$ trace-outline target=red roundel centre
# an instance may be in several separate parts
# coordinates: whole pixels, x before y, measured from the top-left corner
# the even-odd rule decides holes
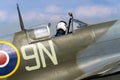
[[[0,52],[0,65],[4,65],[6,63],[7,59],[7,57],[4,53]]]

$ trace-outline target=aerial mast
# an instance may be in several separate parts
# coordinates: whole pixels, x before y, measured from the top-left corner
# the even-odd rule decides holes
[[[21,13],[19,7],[18,3],[17,2],[17,7],[19,19],[20,25],[22,31],[25,31],[24,25]]]

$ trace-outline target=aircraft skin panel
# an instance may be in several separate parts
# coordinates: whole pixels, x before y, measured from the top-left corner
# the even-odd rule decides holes
[[[33,43],[29,43],[28,40],[27,35],[26,37],[25,32],[20,32],[16,33],[14,37],[13,44],[20,50],[21,54],[21,62],[20,67],[16,73],[16,74],[9,78],[7,79],[10,80],[21,80],[21,76],[22,78],[22,80],[76,80],[82,78],[83,75],[86,75],[87,70],[88,72],[87,68],[80,67],[84,64],[81,63],[81,61],[84,61],[85,58],[87,62],[88,58],[89,57],[81,58],[83,54],[84,53],[79,53],[87,49],[90,45],[95,44],[95,42],[109,30],[116,21],[110,21],[112,22],[108,22],[97,25],[92,25],[86,28],[81,29],[74,31],[74,33],[66,35],[61,37],[51,38],[49,40],[45,41],[38,41]],[[87,52],[86,54],[88,54]],[[81,59],[79,59],[80,57]],[[83,60],[81,60],[82,58]],[[86,68],[86,71],[85,70]]]
[[[71,61],[71,62],[62,63],[62,64],[56,66],[52,66],[48,68],[34,71],[28,72],[27,72],[22,73],[22,75],[17,74],[19,75],[14,75],[14,76],[8,79],[9,80],[17,80],[15,79],[20,80],[21,80],[21,76],[22,78],[22,80],[24,79],[25,80],[65,80],[63,79],[68,80],[73,80],[77,77],[80,77],[78,76],[83,74],[81,70],[80,72],[80,69],[76,66],[75,62]]]

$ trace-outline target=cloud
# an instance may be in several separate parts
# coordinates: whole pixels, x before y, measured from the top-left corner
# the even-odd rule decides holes
[[[43,10],[45,11],[36,11],[38,12],[34,11],[30,11],[24,14],[23,16],[25,21],[29,22],[32,21],[41,21],[41,19],[44,23],[46,21],[50,22],[54,22],[62,20],[65,20],[67,18],[66,14],[67,16],[67,12],[65,15],[65,11],[69,11],[67,10],[66,10],[58,6],[54,5],[49,5]]]
[[[95,6],[97,5],[89,6],[80,6],[73,9],[64,9],[58,6],[54,5],[49,5],[44,9],[43,13],[42,11],[38,11],[30,10],[28,13],[28,11],[22,14],[23,15],[23,19],[26,24],[26,21],[29,25],[29,23],[46,22],[56,22],[61,20],[65,20],[69,19],[67,13],[67,11],[72,11],[74,13],[75,17],[79,19],[80,18],[84,18],[82,19],[86,18],[89,19],[94,18],[92,19],[96,18],[103,19],[103,18],[107,18],[115,14],[116,13],[118,13],[117,9],[113,7],[107,6]],[[4,11],[0,11],[0,21],[15,23],[16,23],[17,20],[18,22],[18,15],[16,14],[9,14],[10,16],[9,15],[8,17],[8,13]]]
[[[75,12],[76,12],[76,16],[81,17],[86,17],[93,18],[91,17],[95,18],[99,18],[102,17],[100,18],[107,17],[108,17],[117,12],[117,9],[112,7],[102,6],[81,6],[83,7],[78,7]]]
[[[54,5],[51,5],[46,8],[46,12],[53,13],[58,13],[62,11],[62,8],[59,7]]]
[[[23,21],[26,23],[32,23],[30,22],[35,23],[37,23],[34,21],[41,22],[55,22],[66,18],[64,15],[60,14],[54,14],[44,13],[32,11],[28,11],[30,12],[27,12],[23,14],[22,13]],[[18,19],[19,21],[18,16],[17,14],[10,14],[12,15],[8,14],[11,16],[7,16],[9,15],[5,12],[1,12],[0,10],[0,21],[3,22],[1,21],[8,23],[16,23],[17,22],[18,24]]]
[[[43,23],[45,21],[49,21],[53,22],[54,21],[58,21],[66,18],[66,16],[61,14],[50,14],[46,13],[36,12],[31,11],[29,12],[24,14],[23,17],[24,21],[26,22],[37,21],[41,21],[42,19]]]
[[[5,21],[6,20],[8,16],[7,17],[7,12],[3,11],[0,11],[0,21]]]

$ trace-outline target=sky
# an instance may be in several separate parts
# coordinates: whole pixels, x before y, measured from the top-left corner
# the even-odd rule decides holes
[[[23,17],[24,23],[26,28],[28,28],[35,25],[40,24],[46,24],[50,22],[52,25],[52,27],[55,31],[55,27],[58,21],[64,20],[67,22],[68,22],[69,16],[68,17],[68,12],[72,12],[74,16],[74,18],[78,19],[89,24],[93,24],[108,21],[118,19],[120,19],[120,0],[1,0],[0,5],[0,36],[3,36],[14,33],[21,30],[20,29],[19,24],[17,11],[16,7],[16,3],[18,3]]]

